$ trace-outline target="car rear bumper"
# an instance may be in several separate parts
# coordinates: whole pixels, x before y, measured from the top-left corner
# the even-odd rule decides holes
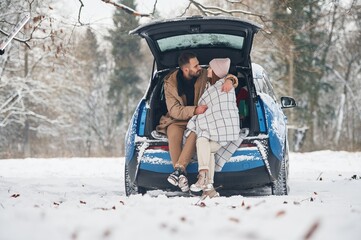
[[[239,148],[225,164],[220,172],[216,172],[215,177],[215,186],[222,185],[222,189],[239,190],[257,187],[266,185],[270,185],[278,174],[281,161],[273,155],[272,151],[269,151],[268,138],[265,137],[261,138],[252,138],[245,141],[248,146]],[[167,146],[167,142],[154,141],[148,141],[138,142],[134,156],[130,161],[126,161],[131,179],[135,182],[137,186],[148,189],[179,190],[168,183],[167,178],[174,170],[168,149],[163,146]],[[198,173],[198,165],[197,161],[192,161],[186,168],[190,185],[196,181]]]
[[[270,176],[270,172],[276,172],[279,167],[279,161],[272,154],[268,154],[267,160],[270,170],[269,172],[259,148],[255,147],[247,147],[245,148],[241,148],[236,151],[228,162],[227,161],[220,172],[215,172],[215,186],[219,186],[222,185],[222,189],[239,190],[269,185],[273,182]],[[174,171],[170,156],[168,151],[158,150],[145,150],[140,158],[140,162],[136,181],[138,186],[148,189],[155,189],[172,190],[176,189],[172,185],[168,183],[167,178],[170,173]],[[188,180],[190,184],[196,182],[198,173],[198,165],[197,161],[192,161],[187,167]]]
[[[247,171],[237,172],[216,172],[214,179],[214,186],[219,187],[223,190],[241,190],[264,186],[271,184],[267,171],[264,167],[258,167]],[[149,189],[157,189],[174,191],[175,190],[179,190],[166,181],[169,174],[163,173],[155,173],[151,171],[139,169],[137,179],[137,185],[144,188]],[[188,177],[189,184],[195,183],[197,180],[197,173],[188,173],[187,177]]]

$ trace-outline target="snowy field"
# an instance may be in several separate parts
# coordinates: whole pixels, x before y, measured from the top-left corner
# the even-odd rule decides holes
[[[79,239],[156,240],[193,239],[206,240],[213,239],[288,240],[297,239],[340,240],[361,240],[361,152],[355,153],[324,151],[308,153],[291,153],[290,168],[290,196],[243,196],[223,197],[207,200],[197,205],[198,197],[167,197],[161,192],[154,191],[149,194],[126,197],[124,191],[123,158],[84,159],[79,158],[65,159],[52,159],[0,160],[0,240],[56,240]]]

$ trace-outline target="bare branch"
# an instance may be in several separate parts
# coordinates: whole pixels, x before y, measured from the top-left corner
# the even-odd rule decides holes
[[[156,0],[153,7],[152,15],[154,15],[155,14],[157,2],[159,0]]]
[[[207,16],[212,15],[222,15],[227,14],[232,16],[235,14],[243,14],[257,17],[264,23],[271,21],[271,20],[266,17],[265,15],[257,13],[251,11],[241,10],[242,9],[229,10],[215,6],[206,6],[194,0],[189,0],[189,4],[181,16],[185,15],[187,11],[190,7],[193,4],[202,14],[203,15]],[[227,1],[233,4],[234,3],[241,4],[247,6],[241,2],[243,1]],[[265,34],[269,34],[272,32],[264,28],[260,31],[267,33]]]
[[[78,16],[78,22],[81,23],[79,24],[83,26],[84,25],[81,21],[80,19],[81,15],[82,7],[83,9],[84,5],[82,1],[83,0],[79,0],[80,4],[81,4],[79,9]]]
[[[187,7],[186,7],[184,11],[180,16],[184,16],[189,9],[192,4],[190,1]]]
[[[249,9],[250,9],[250,6],[246,3],[248,2],[244,3],[246,1],[242,0],[236,1],[229,0],[227,0],[225,1],[231,4],[238,4],[243,6]]]
[[[190,2],[190,3],[194,4],[197,8],[201,10],[202,12],[207,13],[214,15],[219,15],[222,13],[230,14],[231,15],[237,13],[245,14],[246,15],[255,16],[261,18],[262,20],[266,18],[266,16],[265,15],[252,12],[238,9],[236,10],[227,10],[219,7],[213,6],[207,6],[203,5],[198,2],[193,0],[189,0]],[[217,12],[213,12],[214,10],[219,11]],[[234,3],[236,3],[235,1]]]
[[[31,49],[30,45],[28,43],[29,40],[30,42],[31,38],[24,39],[20,39],[20,38],[15,37],[12,39],[21,43],[23,43],[30,49]],[[6,36],[9,36],[9,34],[1,29],[0,28],[0,33],[1,33]]]
[[[42,120],[51,124],[57,123],[59,121],[55,120],[52,120],[43,115],[35,113],[35,112],[29,110],[19,109],[15,109],[15,108],[10,112],[5,116],[5,117],[0,123],[0,127],[4,127],[10,123],[11,121],[12,123],[11,119],[9,122],[10,117],[15,115],[16,116],[27,116],[27,117],[31,116],[38,119]],[[12,120],[15,121],[17,120]]]
[[[197,9],[198,7],[198,10],[202,12],[203,15],[207,16],[207,14],[204,10],[204,6],[197,2],[192,0],[190,0],[190,4],[192,4],[196,6]]]
[[[17,103],[20,97],[20,94],[17,92],[14,94],[5,101],[0,108],[0,112],[1,114],[10,110],[8,109],[10,108]]]
[[[113,2],[115,1],[107,0],[102,0],[103,2],[111,4],[115,6],[120,9],[124,10],[127,13],[134,16],[147,17],[153,18],[151,14],[142,13],[138,12],[135,10],[123,4],[117,3]]]
[[[353,93],[352,89],[349,85],[346,79],[343,77],[341,75],[334,67],[328,64],[326,64],[325,67],[329,70],[333,72],[338,79],[342,81],[350,94],[351,98],[355,108],[358,113],[360,120],[361,118],[361,109],[359,109],[358,103],[357,99]]]

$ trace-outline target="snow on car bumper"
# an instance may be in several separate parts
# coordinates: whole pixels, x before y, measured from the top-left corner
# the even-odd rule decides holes
[[[264,166],[264,162],[261,155],[259,151],[256,147],[250,147],[248,148],[243,148],[239,149],[235,152],[231,158],[223,167],[221,172],[238,172],[245,171],[256,168]],[[143,155],[140,159],[139,169],[153,172],[158,173],[169,173],[173,172],[173,167],[171,159],[168,151],[158,150],[145,150]],[[195,160],[188,165],[187,170],[188,173],[198,173],[198,164]]]

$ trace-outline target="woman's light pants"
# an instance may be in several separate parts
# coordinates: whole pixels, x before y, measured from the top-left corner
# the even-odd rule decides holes
[[[208,170],[208,183],[214,183],[215,161],[214,154],[222,147],[216,142],[215,142],[203,137],[198,137],[196,143],[197,152],[198,164],[198,171],[203,170]]]

